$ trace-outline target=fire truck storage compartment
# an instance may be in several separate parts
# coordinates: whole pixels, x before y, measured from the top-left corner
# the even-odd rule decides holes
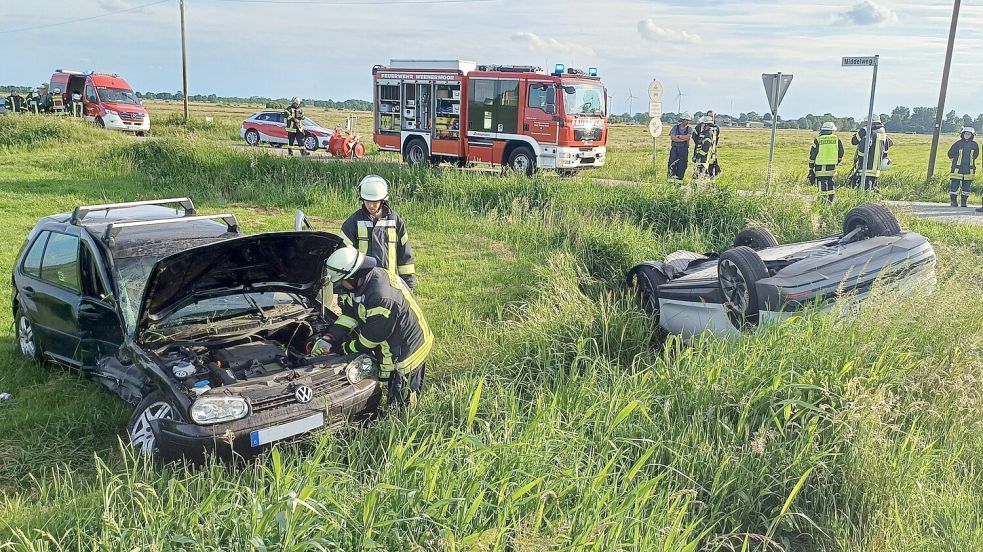
[[[379,132],[393,132],[398,133],[401,128],[401,108],[400,87],[398,83],[380,83],[378,93],[379,102],[377,107],[378,115],[378,126]]]
[[[460,83],[436,85],[436,112],[435,139],[459,140],[461,110],[460,97]]]

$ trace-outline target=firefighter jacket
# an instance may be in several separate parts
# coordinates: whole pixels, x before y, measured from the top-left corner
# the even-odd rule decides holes
[[[411,290],[415,287],[415,274],[414,257],[403,219],[389,207],[388,203],[383,203],[381,216],[376,221],[363,206],[342,224],[342,233],[348,242],[366,256],[375,257],[378,266],[396,274],[404,280]]]
[[[342,314],[328,330],[328,334],[338,344],[350,337],[341,347],[344,354],[370,353],[375,355],[381,364],[381,379],[388,379],[394,369],[405,376],[417,369],[424,364],[433,347],[434,337],[422,312],[409,289],[400,278],[377,266],[367,273],[362,283],[356,290],[339,295],[338,299]]]
[[[286,129],[288,133],[303,132],[304,128],[303,123],[304,116],[302,108],[294,107],[291,105],[286,108],[284,112],[285,115]]]
[[[836,167],[840,163],[845,152],[842,142],[832,131],[821,131],[819,136],[816,137],[810,152],[810,165],[813,169],[816,177],[827,177],[834,176]]]
[[[976,161],[980,153],[979,145],[973,139],[967,140],[960,139],[951,146],[948,152],[948,157],[952,160],[951,169],[951,179],[967,181],[973,181],[975,177]]]
[[[716,153],[718,137],[715,125],[704,124],[699,132],[693,133],[693,139],[695,143],[695,147],[693,157],[693,161],[699,164],[711,164],[715,162],[717,158]]]
[[[870,142],[868,150],[869,155],[865,155],[862,145],[866,134],[866,129],[862,128],[857,133],[852,139],[851,143],[857,146],[857,152],[858,160],[856,165],[859,174],[862,169],[864,160],[866,159],[867,169],[867,176],[876,178],[880,176],[881,168],[881,160],[887,156],[887,152],[893,143],[881,124],[873,128],[873,138]]]

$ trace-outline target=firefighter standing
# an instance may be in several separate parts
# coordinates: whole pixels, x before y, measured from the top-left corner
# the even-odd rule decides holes
[[[862,151],[866,135],[866,128],[862,126],[852,138],[851,143],[857,147],[851,183],[855,187],[863,187],[864,191],[877,191],[877,182],[881,173],[883,160],[887,158],[888,150],[894,143],[887,134],[879,116],[874,115],[871,120],[872,137],[869,144],[867,152]],[[866,182],[860,182],[863,178],[863,166],[865,162],[867,166]]]
[[[682,181],[685,176],[689,157],[688,150],[690,140],[693,134],[693,129],[689,125],[691,118],[690,113],[684,113],[680,115],[678,123],[672,127],[669,134],[671,142],[670,152],[668,162],[668,179]]]
[[[292,156],[295,145],[300,149],[302,155],[309,155],[309,152],[303,147],[304,135],[304,129],[303,122],[304,116],[303,111],[300,106],[300,99],[295,97],[285,111],[286,130],[288,137],[288,154]]]
[[[329,280],[340,288],[339,304],[343,313],[314,346],[312,354],[323,354],[335,350],[343,354],[365,353],[374,355],[381,365],[380,380],[388,382],[388,403],[390,407],[400,407],[412,400],[422,387],[425,373],[425,363],[433,345],[434,337],[422,312],[409,289],[399,277],[378,266],[374,257],[364,255],[354,248],[346,246],[331,255],[325,264]]]
[[[79,118],[83,117],[83,98],[81,92],[76,90],[71,93],[71,107],[73,116]]]
[[[951,160],[950,191],[950,205],[954,207],[961,206],[966,208],[975,176],[976,161],[980,153],[979,147],[975,140],[975,129],[967,126],[961,129],[961,139],[953,144],[948,151],[948,156]]]
[[[818,184],[820,195],[824,197],[828,203],[832,203],[834,199],[834,190],[835,184],[834,180],[836,167],[841,162],[845,152],[842,142],[835,133],[837,129],[833,122],[826,122],[822,124],[820,133],[814,140],[809,159],[809,180],[814,184]]]
[[[693,141],[696,143],[692,160],[695,164],[694,178],[701,178],[714,179],[721,172],[717,159],[717,148],[718,138],[716,127],[711,117],[703,116],[700,120],[700,130],[693,135]]]
[[[408,239],[405,222],[392,208],[389,202],[388,184],[383,177],[375,175],[368,175],[362,179],[358,186],[359,195],[363,206],[342,224],[342,233],[351,245],[364,255],[375,258],[377,266],[388,271],[402,279],[411,290],[415,289],[416,281],[413,251]]]

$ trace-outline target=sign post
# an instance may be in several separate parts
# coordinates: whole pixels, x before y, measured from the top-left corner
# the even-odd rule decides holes
[[[767,182],[765,191],[769,191],[773,180],[773,162],[776,139],[777,119],[777,111],[793,78],[793,74],[783,74],[779,72],[775,74],[762,74],[762,79],[769,102],[770,111],[772,116],[771,133]]]
[[[653,139],[653,164],[655,164],[657,159],[657,138],[662,135],[663,128],[661,120],[662,110],[662,100],[663,88],[661,84],[658,80],[653,80],[648,87],[649,102],[649,115],[651,118],[649,125],[649,131]]]
[[[867,120],[866,134],[863,145],[863,158],[862,179],[860,184],[866,191],[866,187],[867,168],[871,161],[868,157],[870,150],[870,142],[872,130],[872,119],[874,106],[876,87],[877,71],[879,63],[879,55],[874,56],[860,57],[842,57],[842,67],[873,67],[873,72]],[[880,160],[873,160],[879,163]]]

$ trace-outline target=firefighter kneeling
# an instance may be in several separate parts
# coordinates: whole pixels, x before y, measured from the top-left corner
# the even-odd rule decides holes
[[[400,407],[412,400],[422,387],[426,361],[434,342],[433,335],[422,312],[405,283],[394,273],[378,267],[373,257],[367,257],[354,248],[346,246],[333,253],[327,260],[326,270],[331,282],[337,285],[338,299],[342,314],[315,345],[312,354],[324,354],[332,350],[341,354],[372,353],[381,364],[380,380],[388,381],[388,403],[390,407]]]
[[[844,147],[840,139],[834,134],[837,129],[833,122],[826,122],[822,124],[820,134],[814,140],[810,153],[810,169],[809,176],[810,182],[819,186],[819,193],[829,203],[833,202],[835,185],[834,178],[837,165],[841,162],[844,154]]]

